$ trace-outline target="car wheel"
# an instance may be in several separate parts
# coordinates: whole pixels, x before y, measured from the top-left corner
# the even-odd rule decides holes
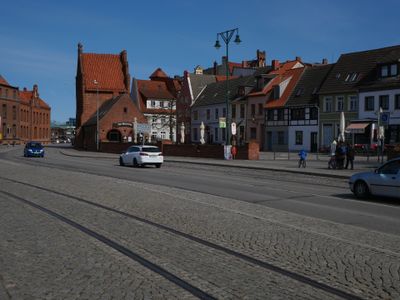
[[[368,196],[369,194],[369,190],[367,184],[363,181],[357,181],[354,186],[354,193],[357,198],[364,198]]]
[[[119,160],[119,164],[120,166],[124,166],[124,163],[122,158],[120,156]]]
[[[133,167],[137,168],[139,165],[135,157],[133,160]]]
[[[157,163],[159,164],[156,164],[156,168],[161,168],[161,163]]]

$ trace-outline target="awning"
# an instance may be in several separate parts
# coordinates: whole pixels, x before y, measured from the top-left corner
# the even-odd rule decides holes
[[[363,133],[365,132],[365,128],[369,125],[371,124],[369,123],[351,123],[346,129],[346,131],[349,131],[351,133]]]

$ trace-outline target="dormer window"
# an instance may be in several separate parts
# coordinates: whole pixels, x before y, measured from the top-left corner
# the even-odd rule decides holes
[[[244,96],[245,94],[245,88],[243,87],[239,87],[238,91],[238,95],[240,96]]]
[[[280,97],[280,87],[279,85],[275,85],[273,89],[273,99],[279,99]]]
[[[358,73],[353,73],[350,78],[350,81],[353,82],[357,79],[358,75]]]
[[[396,64],[389,64],[387,65],[382,65],[381,68],[380,73],[381,77],[393,77],[398,75],[398,65]]]
[[[303,92],[303,88],[299,88],[296,93],[295,96],[297,97],[301,96]]]

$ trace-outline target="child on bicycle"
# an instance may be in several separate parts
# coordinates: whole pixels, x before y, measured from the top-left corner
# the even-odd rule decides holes
[[[299,157],[299,169],[302,165],[305,169],[306,165],[307,152],[303,149],[298,153]]]

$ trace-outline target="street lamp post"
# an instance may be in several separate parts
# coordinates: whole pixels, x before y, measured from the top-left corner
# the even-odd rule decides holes
[[[219,37],[221,37],[224,42],[226,46],[226,145],[230,144],[229,136],[230,124],[229,103],[229,94],[228,96],[229,88],[229,43],[231,40],[235,32],[236,32],[236,37],[234,41],[237,44],[241,43],[241,40],[240,40],[238,28],[234,28],[236,29],[228,30],[224,32],[217,33],[217,39],[214,46],[218,50],[221,46],[219,41]]]
[[[93,82],[96,86],[96,150],[99,151],[99,95],[98,82],[99,81],[95,80]]]

